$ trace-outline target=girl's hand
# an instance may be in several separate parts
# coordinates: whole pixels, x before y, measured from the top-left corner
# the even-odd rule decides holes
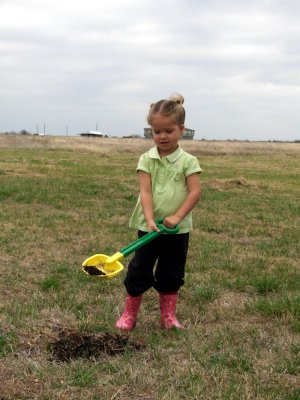
[[[149,220],[148,222],[147,220],[147,225],[149,229],[149,232],[154,231],[160,232],[158,231],[160,231],[158,227],[157,228],[156,224],[154,220]]]
[[[171,215],[173,216],[169,216],[164,219],[163,224],[165,226],[168,228],[172,229],[173,228],[181,222],[180,218],[175,215]]]

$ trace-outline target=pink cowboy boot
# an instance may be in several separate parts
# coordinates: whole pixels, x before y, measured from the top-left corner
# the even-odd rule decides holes
[[[169,293],[159,293],[160,307],[161,317],[161,321],[160,321],[162,329],[170,329],[174,327],[181,329],[183,329],[183,327],[178,321],[175,316],[176,310],[176,306],[178,294],[177,292],[173,292]]]
[[[132,296],[128,294],[127,295],[125,302],[125,307],[122,315],[116,323],[116,328],[117,328],[124,331],[132,331],[135,326],[137,318],[138,313],[142,299],[142,295],[135,297]]]

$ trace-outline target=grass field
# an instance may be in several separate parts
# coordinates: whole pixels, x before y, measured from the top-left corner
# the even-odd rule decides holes
[[[63,335],[68,336],[71,332],[96,338],[105,333],[116,338],[115,321],[122,310],[125,293],[122,283],[125,272],[110,281],[87,276],[79,269],[83,260],[94,253],[112,254],[135,240],[135,233],[127,226],[138,192],[135,170],[139,155],[152,145],[150,141],[134,139],[100,139],[0,136],[0,399],[79,400],[121,399],[126,400],[178,400],[185,399],[242,400],[259,399],[298,400],[300,396],[300,311],[299,220],[300,144],[292,143],[210,142],[202,141],[182,142],[183,147],[198,157],[203,173],[201,177],[203,192],[202,197],[194,212],[194,229],[191,238],[185,286],[181,289],[177,317],[187,328],[182,332],[160,330],[157,294],[151,290],[145,295],[136,329],[129,335],[132,343],[145,345],[138,349],[126,346],[116,355],[102,354],[90,358],[74,357],[67,363],[53,358],[52,345]]]

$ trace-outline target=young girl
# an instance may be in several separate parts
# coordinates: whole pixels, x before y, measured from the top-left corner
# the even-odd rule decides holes
[[[128,266],[128,271],[124,282],[127,292],[124,312],[116,324],[117,328],[126,331],[131,331],[135,325],[143,294],[152,286],[159,293],[161,320],[161,328],[168,329],[175,327],[182,328],[175,315],[178,291],[184,283],[185,267],[189,238],[189,233],[192,229],[192,216],[191,212],[199,200],[201,191],[199,177],[201,169],[196,158],[183,150],[177,143],[184,133],[185,111],[183,107],[184,98],[180,95],[176,95],[167,100],[161,100],[151,105],[147,120],[152,129],[152,134],[155,146],[141,156],[137,168],[140,193],[136,206],[130,220],[130,227],[138,229],[138,237],[142,237],[152,230],[159,231],[155,221],[163,217],[163,224],[170,229],[179,224],[179,234],[163,234],[137,251]]]

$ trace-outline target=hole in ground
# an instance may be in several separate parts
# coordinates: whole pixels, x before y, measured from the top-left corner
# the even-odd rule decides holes
[[[138,351],[143,350],[146,346],[142,343],[129,339],[129,337],[125,335],[113,334],[107,333],[93,334],[63,331],[59,333],[59,338],[49,345],[53,360],[67,362],[77,358],[98,358],[105,355],[114,356],[122,353],[127,350]]]

